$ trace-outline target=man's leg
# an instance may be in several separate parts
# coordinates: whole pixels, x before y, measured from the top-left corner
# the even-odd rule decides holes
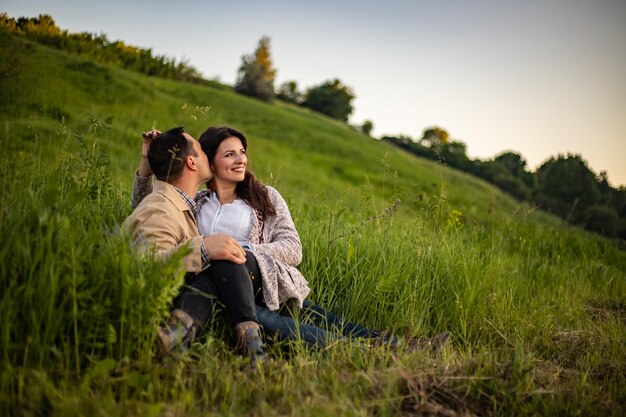
[[[264,350],[260,329],[257,318],[253,287],[248,270],[245,266],[226,261],[214,261],[208,271],[208,277],[215,286],[215,292],[219,300],[224,304],[229,320],[233,326],[236,339],[236,349],[244,356],[248,357],[253,365],[259,362],[264,362],[268,360]]]
[[[280,340],[301,340],[310,347],[316,347],[325,348],[341,338],[337,335],[330,334],[325,328],[317,327],[306,323],[298,322],[291,317],[281,315],[277,312],[268,310],[265,306],[257,305],[257,317],[266,334],[271,336],[275,335]]]
[[[203,327],[213,315],[217,313],[220,309],[217,297],[217,291],[213,282],[205,271],[198,274],[192,273],[188,273],[185,278],[185,282],[178,295],[173,301],[173,310],[179,310],[184,312],[190,316],[198,327]]]
[[[210,279],[199,279],[195,273],[187,273],[185,277],[185,283],[181,289],[179,295],[174,299],[171,314],[164,327],[160,328],[157,335],[157,339],[164,351],[168,353],[174,350],[184,351],[189,349],[199,329],[203,327],[211,316],[216,313],[219,308],[217,302],[215,286]]]
[[[373,336],[374,331],[371,330],[359,324],[348,322],[336,316],[332,313],[325,309],[312,303],[308,300],[304,300],[303,304],[302,313],[305,318],[317,326],[330,329],[334,329],[344,336],[349,337],[363,337],[367,338]]]
[[[240,323],[248,321],[257,322],[252,284],[245,266],[226,261],[212,261],[211,266],[203,271],[187,279],[186,285],[174,302],[174,308],[181,309],[193,317],[195,321],[204,325],[212,316],[216,309],[216,300],[223,304],[230,322],[234,326]]]
[[[246,261],[245,266],[248,272],[250,281],[251,281],[256,304],[264,305],[263,293],[262,288],[262,275],[258,265],[258,263],[253,253],[249,251],[246,251]]]
[[[250,357],[253,362],[266,359],[257,320],[252,284],[245,266],[226,261],[213,261],[210,267],[196,275],[188,275],[185,285],[173,303],[173,315],[182,313],[193,320],[195,326],[200,327],[205,325],[218,309],[218,300],[223,304],[230,322],[233,326],[237,337],[237,348],[245,355]],[[196,332],[191,332],[192,336]]]
[[[433,354],[437,354],[447,343],[452,333],[446,331],[438,334],[432,337],[412,337],[402,340],[385,330],[381,331],[369,329],[361,325],[344,321],[323,308],[319,306],[314,305],[309,301],[305,299],[302,311],[307,318],[318,326],[335,327],[344,337],[357,337],[375,339],[373,344],[381,344],[392,348],[396,348],[401,344],[406,344],[409,350],[429,350]]]

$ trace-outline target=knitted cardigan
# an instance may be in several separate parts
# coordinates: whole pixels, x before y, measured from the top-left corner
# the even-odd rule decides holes
[[[265,304],[269,310],[278,310],[281,305],[291,299],[295,300],[297,304],[301,309],[304,300],[310,291],[307,281],[296,267],[302,261],[302,248],[298,233],[296,229],[286,203],[278,191],[272,187],[266,186],[269,197],[276,210],[276,214],[263,221],[260,213],[254,209],[249,241],[252,247],[252,252],[256,259],[262,276],[262,286]],[[135,208],[142,199],[151,192],[153,187],[151,177],[140,177],[136,174],[133,189],[131,204]],[[197,192],[195,199],[198,204],[198,213],[201,209],[203,198],[209,194],[208,189]]]

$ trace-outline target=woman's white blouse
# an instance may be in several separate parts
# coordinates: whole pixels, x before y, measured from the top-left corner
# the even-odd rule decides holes
[[[212,192],[204,197],[198,215],[198,228],[201,235],[208,236],[218,234],[225,234],[230,236],[237,240],[244,247],[250,247],[249,243],[249,239],[252,223],[253,210],[245,201],[238,199],[229,204],[221,205],[217,197],[216,193]]]

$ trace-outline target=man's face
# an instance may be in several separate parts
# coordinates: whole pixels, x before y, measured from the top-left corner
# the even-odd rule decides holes
[[[196,165],[198,168],[197,174],[198,174],[202,182],[207,182],[212,179],[213,175],[206,154],[202,150],[200,145],[198,141],[194,139],[190,134],[184,133],[184,134],[187,139],[191,144],[195,152],[199,156],[193,158],[195,159]]]

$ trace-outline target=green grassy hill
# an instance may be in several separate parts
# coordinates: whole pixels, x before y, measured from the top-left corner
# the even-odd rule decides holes
[[[44,49],[29,42],[19,48],[21,58],[19,76],[5,80],[1,103],[4,119],[22,128],[2,140],[24,142],[32,134],[26,128],[33,116],[37,118],[37,129],[46,133],[58,130],[62,122],[71,128],[85,124],[90,115],[100,119],[113,117],[112,130],[103,145],[112,158],[115,179],[129,186],[129,174],[136,163],[139,133],[154,126],[161,129],[183,124],[192,135],[199,135],[208,125],[223,124],[233,125],[247,134],[251,142],[251,156],[255,170],[262,179],[275,182],[283,192],[299,200],[312,201],[315,195],[324,194],[331,200],[369,185],[377,197],[391,200],[394,194],[402,197],[404,206],[412,208],[419,204],[421,194],[439,194],[443,186],[452,204],[465,214],[481,221],[485,219],[488,208],[496,204],[506,212],[512,211],[516,203],[492,187],[458,172],[408,155],[401,151],[360,134],[342,123],[305,109],[277,102],[270,105],[231,92],[229,88],[217,89],[196,86],[145,76],[90,62],[59,51]],[[204,106],[211,108],[204,113],[194,108]]]
[[[1,227],[0,262],[0,415],[260,415],[623,415],[626,402],[626,253],[610,241],[564,225],[561,221],[517,202],[482,181],[388,146],[324,116],[278,102],[268,104],[235,94],[227,87],[204,87],[144,76],[96,63],[0,34],[0,118],[2,149],[0,156]],[[197,342],[190,355],[175,360],[160,358],[153,344],[155,331],[182,279],[171,266],[137,258],[116,228],[130,211],[128,203],[133,172],[138,162],[141,130],[182,125],[194,136],[214,124],[230,124],[248,135],[253,170],[265,182],[276,186],[288,200],[305,249],[302,271],[313,288],[311,299],[351,320],[406,336],[452,330],[453,342],[440,358],[431,358],[423,352],[396,351],[344,343],[324,352],[305,351],[301,346],[272,346],[272,365],[250,373],[227,345],[227,331],[218,324]]]

